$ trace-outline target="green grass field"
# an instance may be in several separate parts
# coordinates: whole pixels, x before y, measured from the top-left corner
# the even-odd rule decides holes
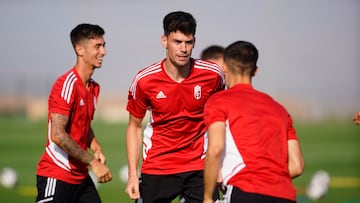
[[[304,174],[293,181],[298,191],[298,202],[312,202],[305,196],[305,189],[313,173],[319,170],[325,170],[330,174],[331,178],[330,186],[328,194],[323,199],[316,201],[320,203],[360,203],[360,127],[353,124],[350,119],[346,122],[333,122],[335,121],[316,123],[296,123],[297,132],[301,142],[306,164]],[[36,193],[35,182],[35,172],[37,162],[44,149],[45,138],[46,134],[46,121],[33,123],[20,116],[0,116],[0,169],[7,166],[14,168],[18,172],[19,182],[16,188],[11,190],[0,187],[0,202],[5,203],[25,203],[34,202]],[[126,165],[125,144],[125,130],[126,124],[119,123],[113,124],[104,123],[100,121],[95,121],[93,125],[97,138],[100,140],[108,160],[108,164],[112,171],[114,177],[112,182],[106,184],[100,185],[98,189],[104,203],[121,203],[132,202],[125,194],[125,184],[121,183],[118,177],[118,172],[121,166]]]

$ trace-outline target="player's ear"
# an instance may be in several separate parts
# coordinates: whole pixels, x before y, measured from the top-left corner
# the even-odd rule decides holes
[[[258,66],[256,66],[252,73],[252,77],[253,77],[257,74]]]
[[[226,63],[224,63],[221,65],[221,69],[224,74],[228,71],[228,67],[227,67]]]
[[[84,50],[83,46],[80,45],[82,44],[79,44],[75,45],[75,50],[77,55],[81,56],[84,55]]]
[[[161,41],[162,45],[166,50],[167,48],[167,36],[163,35],[161,37]]]

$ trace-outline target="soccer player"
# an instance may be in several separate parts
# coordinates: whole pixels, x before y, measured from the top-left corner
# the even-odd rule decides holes
[[[201,55],[200,53],[200,58],[203,60],[205,60],[213,62],[219,65],[220,66],[222,66],[223,62],[223,59],[224,47],[217,45],[211,45],[202,50]]]
[[[359,112],[355,112],[353,119],[354,123],[358,125],[360,125],[360,110]]]
[[[223,47],[219,45],[211,45],[202,50],[200,57],[203,60],[205,60],[213,62],[220,66],[222,66],[224,61],[223,60],[224,51],[224,47]],[[219,188],[224,194],[226,190],[226,188],[222,183],[221,171],[220,170],[219,175],[217,181]]]
[[[223,71],[228,89],[211,96],[206,103],[204,113],[204,120],[207,126],[209,139],[209,144],[205,164],[204,180],[205,182],[204,203],[213,202],[212,195],[220,166],[221,167],[223,180],[227,187],[226,202],[247,203],[265,203],[269,202],[288,203],[296,201],[296,191],[292,183],[292,179],[298,176],[303,172],[304,162],[298,139],[290,116],[285,108],[275,101],[268,95],[253,88],[251,81],[257,69],[258,52],[255,46],[249,42],[243,41],[237,41],[225,48]]]
[[[93,203],[100,203],[101,201],[98,193],[88,173],[88,165],[92,170],[98,178],[98,182],[103,183],[110,181],[112,179],[112,175],[105,163],[106,159],[101,147],[95,136],[94,132],[91,125],[99,93],[99,86],[91,77],[95,70],[101,67],[103,59],[106,53],[105,49],[104,32],[103,28],[97,25],[85,24],[79,24],[71,31],[70,36],[73,47],[77,57],[75,66],[57,79],[54,84],[50,93],[48,101],[48,131],[45,151],[38,164],[37,171],[37,188],[38,192],[36,202],[55,202],[78,203],[82,202]],[[88,153],[89,148],[93,153]]]
[[[129,120],[126,135],[127,154],[129,170],[129,177],[126,192],[131,199],[142,198],[143,203],[153,203],[170,202],[180,194],[188,202],[196,203],[202,202],[203,194],[203,171],[206,148],[205,125],[203,121],[203,109],[208,97],[216,92],[224,89],[224,80],[219,66],[214,63],[192,58],[191,54],[195,44],[196,21],[190,13],[179,11],[167,13],[163,20],[164,33],[161,39],[162,45],[166,51],[166,58],[139,71],[133,80],[129,90],[127,109],[129,113]],[[150,121],[146,126],[142,138],[142,122],[147,110],[150,110]],[[143,148],[143,159],[141,169],[141,181],[139,186],[138,165],[141,148]]]

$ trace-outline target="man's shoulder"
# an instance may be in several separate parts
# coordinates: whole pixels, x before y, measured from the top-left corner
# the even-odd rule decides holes
[[[141,75],[145,76],[150,75],[154,73],[159,72],[162,70],[161,65],[163,61],[162,59],[161,61],[159,61],[148,66],[139,70],[137,74],[137,76]]]
[[[193,67],[196,69],[203,71],[205,71],[211,73],[215,73],[221,76],[222,74],[222,72],[220,66],[213,62],[208,61],[200,59],[194,59],[194,63]]]
[[[70,69],[58,77],[55,81],[53,85],[51,93],[49,93],[53,95],[56,94],[62,95],[60,96],[65,98],[63,99],[68,99],[74,91],[76,88],[81,82],[79,82],[80,80],[73,69]]]
[[[159,61],[149,66],[138,71],[138,72],[134,78],[133,83],[133,84],[137,84],[142,82],[140,81],[146,81],[147,84],[148,80],[152,80],[153,78],[157,78],[157,74],[161,72],[162,72],[162,66],[161,68],[162,61]]]
[[[57,77],[57,80],[56,78],[55,83],[62,83],[71,82],[73,83],[77,81],[77,76],[74,70],[72,69],[67,70],[65,73],[64,73]]]

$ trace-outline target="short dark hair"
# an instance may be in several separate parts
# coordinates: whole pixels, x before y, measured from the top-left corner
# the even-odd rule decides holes
[[[181,32],[185,34],[190,34],[195,35],[196,31],[196,21],[194,17],[189,13],[181,11],[176,11],[168,14],[164,17],[163,22],[164,35],[167,36],[172,32],[180,31]]]
[[[96,37],[103,36],[105,33],[104,29],[98,25],[88,24],[84,23],[77,25],[72,31],[71,30],[70,37],[73,47],[75,47],[81,40],[86,39],[92,39]]]
[[[225,48],[224,53],[224,63],[229,67],[230,71],[236,72],[237,73],[244,74],[249,73],[253,77],[257,68],[258,52],[257,48],[251,43],[246,41],[236,41]]]
[[[200,58],[204,60],[214,59],[218,59],[222,57],[223,57],[224,51],[224,47],[217,45],[211,45],[201,51]]]

